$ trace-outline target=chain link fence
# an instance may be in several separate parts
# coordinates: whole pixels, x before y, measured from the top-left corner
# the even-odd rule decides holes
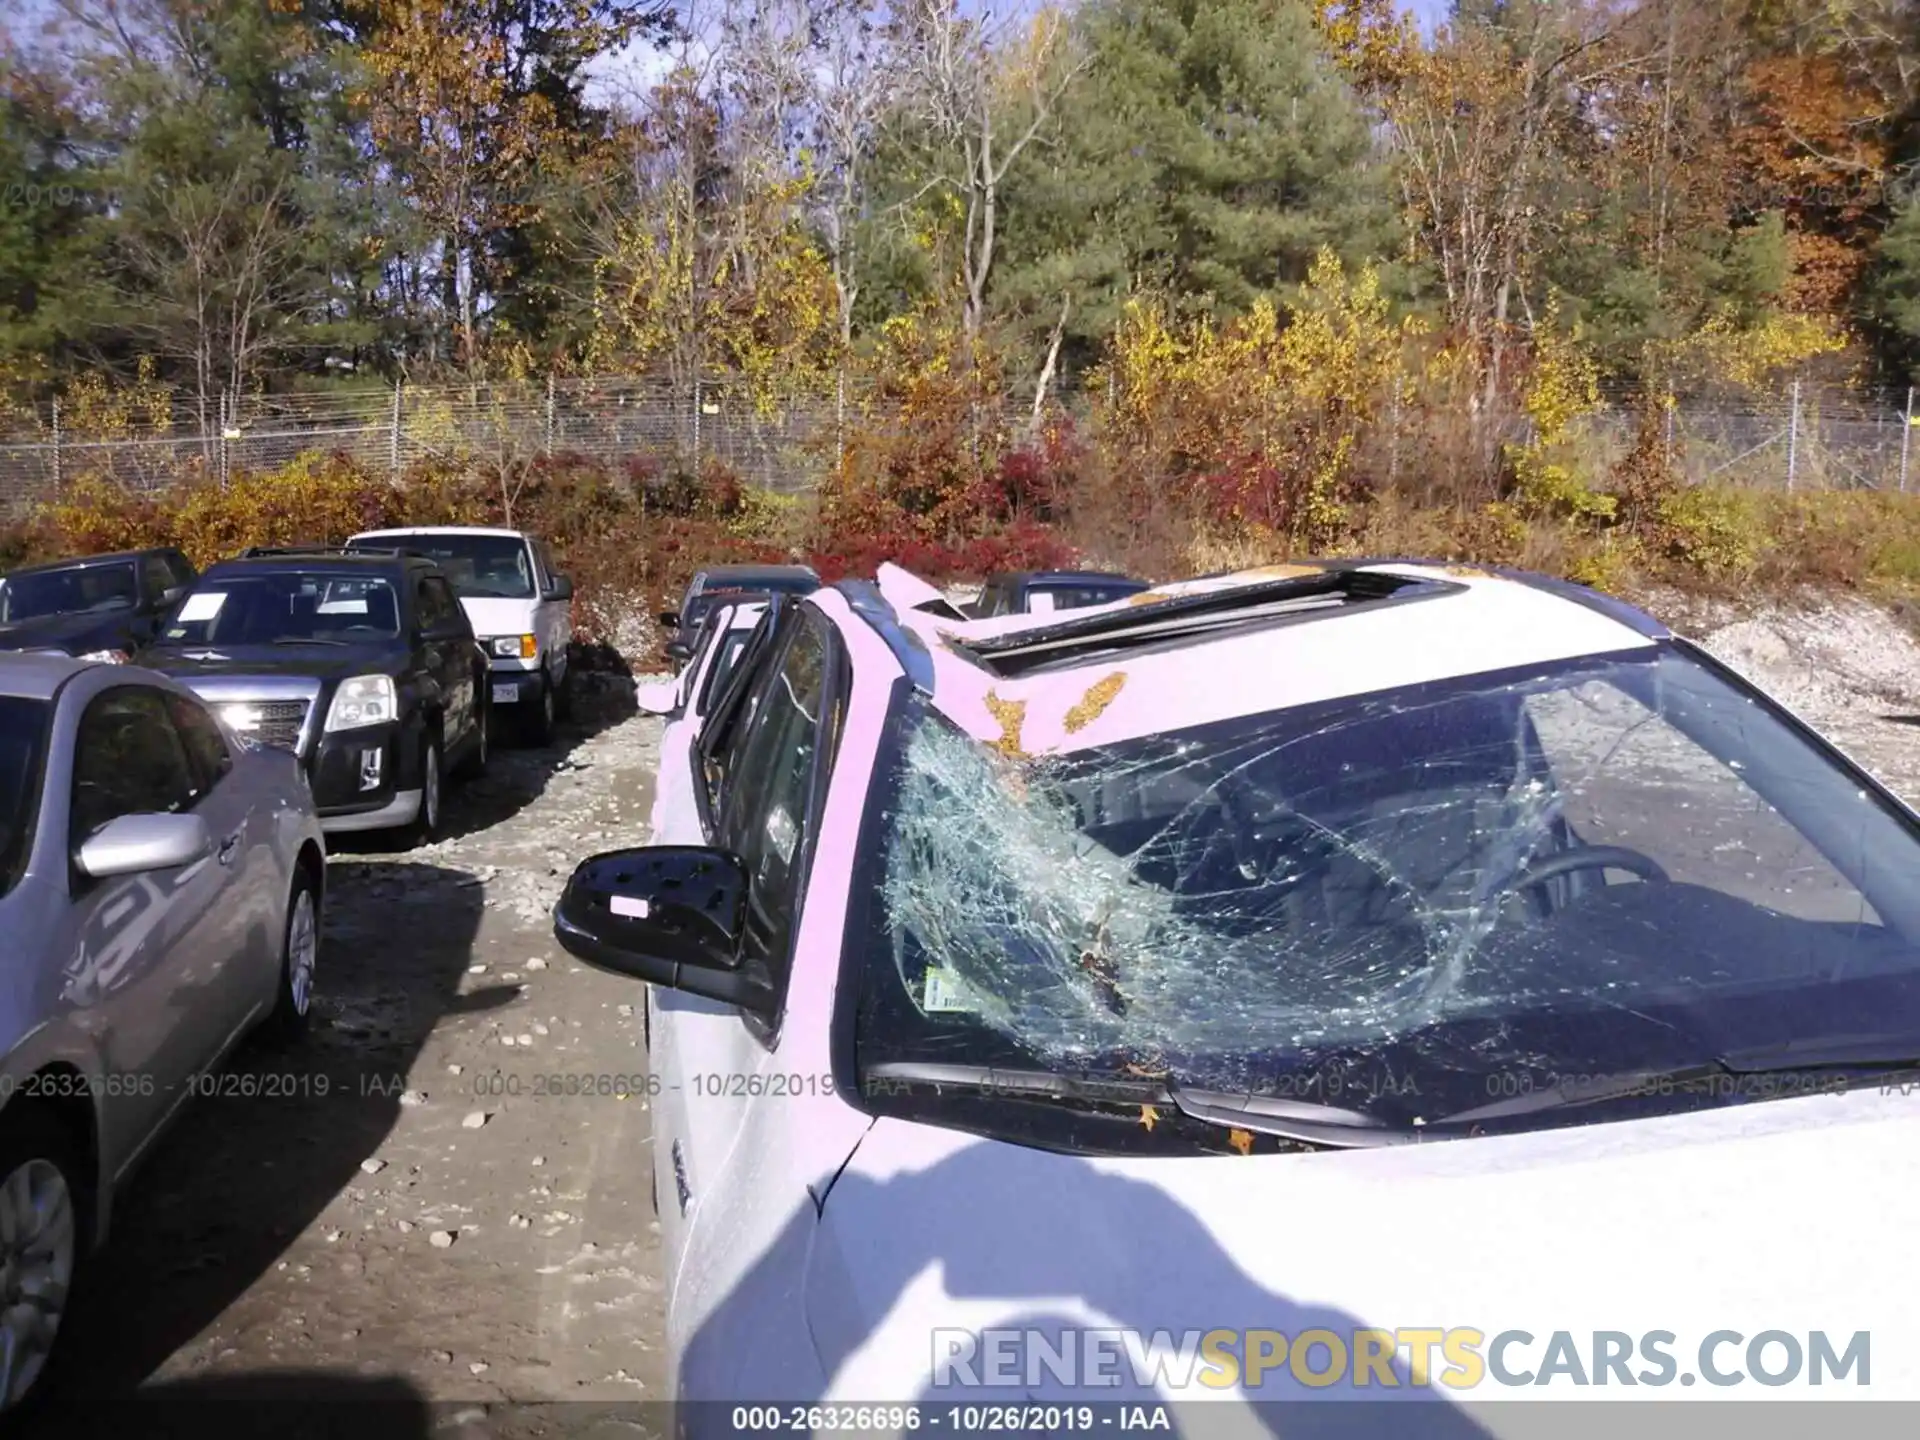
[[[832,462],[837,432],[858,418],[857,397],[834,393],[772,393],[727,376],[686,383],[656,376],[474,385],[388,388],[277,396],[222,397],[212,421],[187,402],[137,434],[98,439],[65,423],[56,405],[0,437],[0,509],[18,511],[56,492],[63,482],[84,474],[103,476],[135,489],[155,489],[188,474],[221,477],[282,466],[303,454],[340,452],[369,468],[399,476],[421,460],[496,466],[544,455],[572,454],[615,463],[640,455],[662,469],[719,462],[753,485],[784,494],[809,489]]]
[[[721,463],[751,485],[781,493],[800,493],[816,485],[833,463],[837,438],[852,426],[876,423],[865,396],[827,386],[803,393],[770,393],[733,375],[678,380],[668,377],[604,377],[503,384],[384,388],[221,400],[214,420],[186,402],[134,435],[100,439],[65,425],[57,407],[46,407],[28,423],[0,433],[0,513],[23,511],[80,474],[104,475],[135,489],[155,489],[187,474],[215,476],[278,467],[307,452],[342,452],[368,467],[399,475],[423,459],[489,465],[566,452],[617,464],[639,455],[661,469]],[[1683,401],[1661,413],[1661,443],[1684,480],[1789,490],[1855,488],[1901,490],[1920,486],[1915,393],[1864,395],[1790,383],[1776,393],[1742,398]],[[1641,431],[1640,413],[1629,394],[1613,394],[1590,428],[1604,466],[1624,456]],[[1027,418],[1017,406],[1004,418],[1011,429]]]

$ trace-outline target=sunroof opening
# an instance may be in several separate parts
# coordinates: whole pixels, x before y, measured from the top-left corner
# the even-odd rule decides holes
[[[1440,579],[1329,565],[1323,572],[1217,590],[1148,600],[1143,596],[1127,609],[1089,614],[1017,633],[951,642],[989,672],[1006,677],[1080,663],[1109,654],[1172,648],[1204,635],[1311,621],[1327,615],[1465,592],[1466,585]]]

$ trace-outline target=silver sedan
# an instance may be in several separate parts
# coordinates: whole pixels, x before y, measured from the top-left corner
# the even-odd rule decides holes
[[[0,657],[0,1087],[0,1416],[33,1396],[46,1372],[71,1289],[88,1256],[105,1239],[113,1206],[128,1176],[199,1083],[249,1031],[265,1026],[291,1038],[305,1027],[312,999],[325,875],[324,843],[305,780],[293,756],[238,738],[185,686],[141,668],[28,655]]]

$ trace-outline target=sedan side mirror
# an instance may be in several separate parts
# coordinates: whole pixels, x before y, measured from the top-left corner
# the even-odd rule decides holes
[[[678,628],[680,621],[680,614],[676,611],[663,611],[658,613],[657,620],[664,628]]]
[[[99,879],[184,867],[205,858],[212,849],[211,834],[203,818],[193,814],[147,813],[122,816],[107,823],[82,843],[75,858],[78,867],[88,878]]]
[[[563,575],[553,575],[547,589],[546,598],[555,601],[571,600],[574,592],[571,580]]]
[[[764,979],[747,972],[743,952],[749,881],[741,861],[727,852],[701,847],[659,846],[601,853],[580,863],[554,911],[554,936],[565,951],[593,967],[764,1014],[773,996]]]
[[[673,640],[666,645],[664,653],[670,659],[683,663],[691,660],[693,654],[692,647],[686,642],[679,640]]]
[[[636,687],[635,695],[638,708],[645,713],[658,716],[666,716],[676,708],[678,701],[678,685],[671,681],[656,681]]]

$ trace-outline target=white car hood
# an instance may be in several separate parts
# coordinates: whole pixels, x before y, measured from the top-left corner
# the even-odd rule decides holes
[[[829,1393],[828,1401],[991,1401],[1064,1395],[1050,1375],[1010,1390],[933,1388],[934,1331],[1010,1327],[1130,1327],[1142,1333],[1263,1329],[1283,1331],[1474,1327],[1489,1337],[1519,1329],[1537,1340],[1507,1353],[1507,1371],[1538,1371],[1555,1332],[1569,1332],[1585,1367],[1595,1331],[1671,1332],[1679,1371],[1693,1372],[1702,1341],[1715,1332],[1826,1331],[1838,1356],[1857,1331],[1871,1332],[1871,1380],[1789,1385],[1578,1387],[1565,1378],[1518,1388],[1487,1378],[1471,1390],[1303,1389],[1280,1367],[1248,1399],[1511,1399],[1920,1398],[1920,1230],[1906,1213],[1920,1186],[1920,1097],[1870,1087],[1847,1094],[1731,1106],[1698,1114],[1400,1148],[1301,1155],[1110,1160],[1063,1156],[886,1118],[872,1126],[827,1194],[806,1266],[807,1322]],[[1152,1396],[1123,1372],[1119,1389],[1076,1392],[1076,1400]],[[1718,1370],[1745,1370],[1746,1341],[1719,1350]],[[1162,1397],[1220,1401],[1235,1391],[1161,1388]]]
[[[482,639],[498,636],[533,633],[538,601],[533,598],[512,599],[477,597],[461,597],[461,603],[477,636]]]

